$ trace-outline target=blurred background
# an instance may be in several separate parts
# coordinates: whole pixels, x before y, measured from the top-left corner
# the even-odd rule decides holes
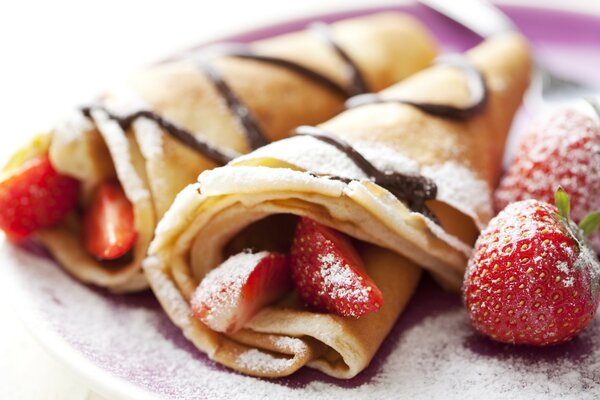
[[[4,2],[0,5],[0,47],[2,54],[0,65],[0,105],[3,131],[0,137],[0,162],[4,161],[8,154],[34,132],[48,128],[67,107],[81,104],[106,87],[125,78],[141,66],[181,49],[206,41],[267,23],[323,12],[385,4],[398,4],[404,1],[331,0],[305,0],[294,2],[259,0],[250,1],[222,0],[187,1],[183,0],[158,1],[108,0],[93,2],[59,0],[49,1],[24,1]],[[0,298],[0,399],[56,399],[67,400],[100,399],[77,374],[47,354],[24,327],[10,306],[10,299]],[[600,15],[600,0],[539,0],[517,1],[499,1],[499,3],[549,7]]]

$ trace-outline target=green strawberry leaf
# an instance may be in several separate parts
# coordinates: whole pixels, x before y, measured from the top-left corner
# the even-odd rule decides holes
[[[566,219],[569,219],[570,213],[570,203],[568,195],[564,189],[560,185],[555,193],[555,203],[558,210],[561,216]]]
[[[589,214],[580,222],[579,227],[583,232],[585,236],[589,236],[594,232],[600,227],[600,212],[594,212]]]

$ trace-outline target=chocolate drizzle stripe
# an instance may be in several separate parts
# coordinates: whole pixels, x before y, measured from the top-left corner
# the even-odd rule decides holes
[[[109,118],[117,122],[122,129],[126,130],[131,126],[133,122],[139,118],[145,118],[153,121],[160,127],[176,140],[196,151],[212,161],[219,165],[225,165],[238,155],[236,154],[223,151],[198,138],[191,133],[165,119],[152,111],[144,110],[135,112],[126,116],[118,116],[112,113],[103,107],[97,106],[85,107],[80,109],[83,115],[91,120],[91,114],[93,110],[100,110],[107,114]]]
[[[349,55],[336,43],[327,25],[321,23],[311,25],[311,29],[318,31],[320,35],[345,63],[350,75],[350,87],[345,88],[326,76],[318,72],[292,61],[271,56],[256,54],[247,45],[233,44],[227,44],[205,48],[201,56],[192,57],[197,65],[211,82],[225,101],[229,109],[241,125],[250,148],[254,150],[267,145],[270,141],[257,120],[246,105],[242,102],[226,82],[218,71],[209,64],[212,58],[219,56],[228,56],[266,63],[287,69],[323,86],[340,96],[347,97],[361,93],[368,92],[368,88],[360,71]],[[183,134],[181,129],[171,125],[171,134],[183,143],[200,151],[208,157],[214,160],[224,160],[219,151],[202,142],[205,145],[199,145],[199,140],[190,140],[188,136]],[[169,124],[166,120],[159,121],[160,116],[153,114],[155,122]],[[213,50],[211,55],[209,50]]]
[[[316,23],[309,26],[309,29],[314,29],[335,52],[345,64],[348,72],[350,82],[347,89],[321,73],[289,60],[271,56],[256,54],[247,45],[233,44],[219,45],[212,48],[205,48],[203,57],[196,57],[198,66],[217,89],[226,102],[229,108],[241,124],[251,149],[258,149],[270,142],[257,121],[248,108],[235,94],[216,69],[210,66],[209,60],[217,56],[227,56],[251,60],[266,63],[288,69],[327,88],[338,95],[346,97],[368,92],[368,86],[357,65],[343,48],[336,42],[328,25],[321,23]],[[210,55],[207,50],[213,50]]]
[[[438,220],[432,212],[426,206],[425,201],[435,199],[437,195],[437,186],[434,181],[423,176],[411,175],[404,174],[397,172],[382,171],[377,168],[348,143],[326,131],[317,127],[307,126],[301,126],[295,129],[295,135],[302,136],[309,136],[328,144],[334,147],[343,153],[351,159],[373,182],[387,190],[400,200],[406,203],[411,210],[422,214],[439,224]],[[331,179],[339,180],[348,183],[353,179],[344,177],[330,176]]]
[[[233,52],[226,54],[229,56],[261,62],[270,64],[287,69],[300,75],[314,82],[327,88],[338,95],[345,98],[354,95],[345,88],[326,76],[304,66],[300,64],[284,59],[270,56],[254,54],[246,52]]]
[[[415,101],[407,99],[403,99],[385,98],[377,94],[365,94],[356,96],[351,98],[346,101],[346,109],[354,108],[370,104],[395,103],[405,104],[416,108],[428,114],[449,119],[461,120],[465,120],[474,116],[483,111],[487,102],[488,94],[487,86],[484,78],[481,72],[463,56],[452,55],[439,58],[435,63],[456,67],[464,71],[467,78],[467,82],[473,99],[469,105],[462,107],[458,107],[449,105]]]
[[[309,126],[300,126],[294,131],[295,135],[304,136],[311,136],[336,148],[347,155],[369,178],[375,179],[381,172],[361,154],[349,144],[333,136],[325,131],[315,127]]]
[[[369,89],[365,79],[357,65],[343,48],[338,44],[333,35],[332,29],[327,24],[320,22],[315,22],[308,27],[318,33],[324,40],[337,54],[344,62],[348,72],[350,84],[348,90],[351,96],[368,93]]]
[[[241,124],[247,138],[249,146],[253,150],[265,146],[270,142],[260,127],[257,121],[247,107],[235,94],[217,71],[205,61],[199,61],[198,65],[213,84],[220,94],[225,100],[229,108],[233,113]]]

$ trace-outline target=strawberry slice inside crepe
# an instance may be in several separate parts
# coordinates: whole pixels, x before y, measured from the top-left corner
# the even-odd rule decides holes
[[[237,331],[263,307],[275,301],[287,293],[292,287],[291,283],[288,256],[279,253],[262,251],[258,253],[240,253],[231,257],[207,275],[202,281],[195,292],[191,302],[193,314],[204,323],[215,331],[231,333]]]
[[[91,204],[85,212],[84,219],[84,240],[86,248],[90,254],[101,260],[115,260],[127,254],[134,246],[137,234],[134,228],[134,213],[132,204],[127,198],[121,186],[117,181],[111,180],[100,185],[96,192]]]
[[[301,218],[296,228],[289,256],[278,252],[263,251],[255,253],[245,251],[232,256],[207,274],[195,291],[191,301],[193,315],[213,330],[220,332],[233,333],[239,330],[262,308],[278,300],[295,288],[300,299],[310,307],[319,311],[347,317],[360,317],[379,310],[383,303],[382,293],[367,274],[360,256],[348,237],[308,218]]]
[[[318,310],[332,313],[343,316],[359,317],[379,310],[383,303],[383,298],[381,292],[367,274],[360,257],[347,236],[318,223],[304,216],[298,224],[291,252],[291,259],[292,271],[297,292],[304,302]]]

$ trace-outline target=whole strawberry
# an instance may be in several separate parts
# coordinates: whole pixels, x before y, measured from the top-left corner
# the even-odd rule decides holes
[[[480,332],[498,341],[516,344],[545,345],[554,344],[570,340],[585,328],[593,319],[599,302],[598,289],[600,274],[600,264],[585,237],[600,225],[600,213],[589,214],[578,227],[569,218],[569,201],[565,192],[560,188],[556,194],[557,207],[537,200],[526,200],[510,204],[493,219],[478,239],[466,273],[463,289],[464,299],[472,325]]]
[[[525,137],[513,161],[495,194],[496,209],[500,210],[511,202],[532,198],[552,203],[555,187],[560,184],[570,195],[572,206],[572,218],[578,223],[590,212],[600,209],[600,127],[597,121],[582,113],[571,109],[563,109],[558,111],[532,129]],[[600,254],[600,231],[589,238],[593,248]]]

